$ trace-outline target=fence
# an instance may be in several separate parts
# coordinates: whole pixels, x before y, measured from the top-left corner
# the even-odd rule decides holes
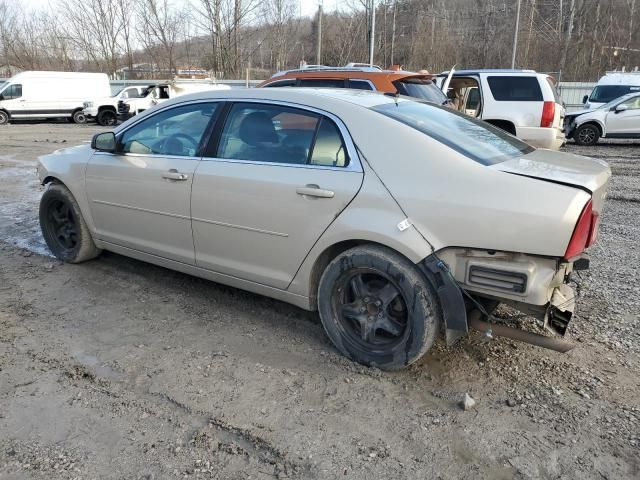
[[[574,111],[583,108],[583,97],[590,94],[596,83],[594,82],[560,82],[558,88],[558,92],[568,111]],[[127,85],[147,85],[166,82],[166,80],[110,80],[112,93],[114,94]],[[233,88],[243,88],[247,85],[247,80],[219,80],[218,83],[230,85]],[[260,83],[260,80],[248,80],[249,87],[254,87]],[[0,88],[5,80],[0,78]]]
[[[558,92],[565,105],[566,110],[570,112],[584,108],[583,103],[583,99],[585,95],[589,95],[595,86],[596,82],[559,82]]]

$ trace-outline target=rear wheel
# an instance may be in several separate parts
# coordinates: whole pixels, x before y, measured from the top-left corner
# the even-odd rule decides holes
[[[54,255],[61,260],[71,263],[79,263],[94,258],[100,254],[101,250],[97,248],[92,238],[87,225],[82,216],[79,206],[70,191],[63,184],[50,184],[41,199],[39,213],[40,224],[44,239]]]
[[[440,307],[435,293],[420,271],[408,260],[392,250],[376,246],[363,246],[353,248],[341,254],[328,265],[321,279],[318,292],[318,306],[322,323],[328,336],[340,352],[353,360],[366,365],[392,370],[409,365],[419,359],[432,345],[437,334],[441,318]]]
[[[77,124],[84,124],[88,121],[87,120],[86,116],[82,110],[78,110],[73,113],[72,117],[72,121]]]
[[[585,146],[595,145],[598,141],[600,136],[600,132],[597,126],[592,124],[585,124],[578,127],[573,135],[575,142],[580,145],[587,145]]]
[[[112,126],[116,125],[117,121],[117,116],[115,111],[111,110],[102,110],[97,117],[97,123],[102,126]]]
[[[9,121],[9,117],[8,113],[2,110],[0,110],[0,125],[3,125],[8,123]]]

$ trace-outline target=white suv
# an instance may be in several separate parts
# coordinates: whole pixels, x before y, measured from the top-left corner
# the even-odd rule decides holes
[[[640,93],[630,93],[592,110],[572,112],[568,113],[565,118],[565,131],[568,138],[573,138],[579,145],[595,145],[601,137],[609,138],[640,139]]]
[[[530,70],[516,70],[506,69],[486,70],[481,69],[445,72],[438,75],[437,82],[441,88],[446,87],[446,93],[458,110],[488,122],[514,135],[535,147],[557,149],[565,143],[563,124],[565,111],[555,87],[555,80],[551,76]],[[445,85],[450,75],[449,84]]]

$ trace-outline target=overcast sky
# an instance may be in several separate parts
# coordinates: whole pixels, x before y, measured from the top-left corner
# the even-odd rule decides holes
[[[298,0],[299,5],[302,15],[307,16],[311,16],[317,9],[321,2],[326,10],[335,10],[338,0],[327,0],[323,2],[319,0]],[[25,5],[29,8],[40,8],[45,7],[49,4],[50,0],[20,0],[21,4]],[[196,1],[198,0],[191,0]]]

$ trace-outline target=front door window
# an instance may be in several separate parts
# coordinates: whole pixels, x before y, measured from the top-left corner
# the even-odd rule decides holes
[[[217,103],[197,103],[168,109],[147,118],[126,131],[119,140],[121,153],[149,154],[194,157],[199,156],[200,148],[203,139],[203,135],[217,108]]]

